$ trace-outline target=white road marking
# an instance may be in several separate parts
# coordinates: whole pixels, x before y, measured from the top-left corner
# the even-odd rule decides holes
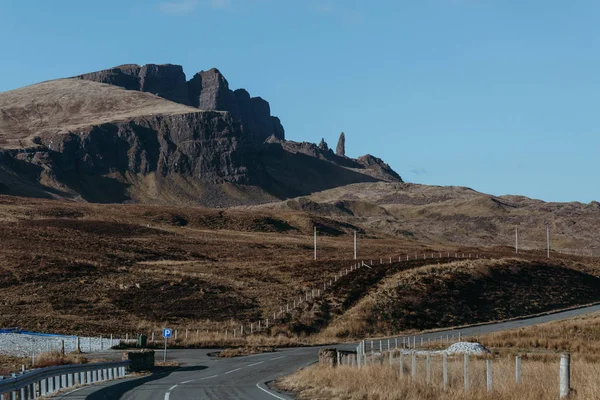
[[[169,390],[165,393],[164,400],[168,400],[170,399],[170,395],[171,391],[177,387],[179,385],[175,385],[168,389]]]
[[[201,380],[205,380],[214,378],[218,376],[219,375],[214,375],[212,376],[201,378]]]
[[[243,368],[238,368],[227,372],[225,372],[225,374],[229,374],[240,370]]]
[[[187,381],[181,382],[181,384],[186,384],[192,382],[193,382],[193,380],[189,380]]]
[[[276,360],[281,359],[287,357],[285,356],[281,356],[279,357],[269,359],[272,360]]]
[[[276,395],[268,390],[261,387],[259,382],[258,384],[257,382],[256,386],[257,388],[266,393],[270,395],[275,398],[279,399],[280,400],[286,400],[286,399],[277,395]]]
[[[261,364],[262,363],[264,363],[264,361],[259,361],[261,362],[257,362],[249,365],[247,366],[250,367]]]

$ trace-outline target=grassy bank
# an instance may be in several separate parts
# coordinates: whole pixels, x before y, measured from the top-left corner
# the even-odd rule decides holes
[[[514,360],[509,357],[496,358],[493,362],[493,370],[494,384],[492,393],[488,393],[486,389],[485,359],[471,359],[469,364],[470,378],[470,390],[465,393],[463,383],[462,357],[449,360],[449,387],[443,391],[442,383],[441,360],[433,361],[430,385],[425,378],[424,361],[420,361],[417,380],[411,379],[409,366],[405,363],[404,374],[400,376],[398,363],[393,366],[370,366],[360,370],[344,366],[336,368],[314,366],[282,379],[278,384],[281,389],[296,392],[299,399],[370,400],[457,399],[481,400],[485,399],[504,400],[538,400],[557,399],[559,392],[559,367],[558,358],[546,361],[523,360],[523,381],[519,386],[514,380]],[[592,400],[600,399],[600,384],[597,377],[600,373],[600,365],[575,358],[572,362],[572,386],[575,390],[572,399]]]

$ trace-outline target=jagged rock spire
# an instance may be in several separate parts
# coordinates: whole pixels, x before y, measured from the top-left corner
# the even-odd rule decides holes
[[[324,139],[323,137],[320,143],[319,142],[318,148],[323,151],[328,151],[329,149],[328,145],[327,144]]]
[[[344,132],[342,132],[339,138],[336,149],[336,154],[339,156],[345,157],[345,136]]]

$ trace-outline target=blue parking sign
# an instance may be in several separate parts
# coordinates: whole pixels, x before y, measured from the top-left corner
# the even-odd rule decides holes
[[[163,331],[163,337],[166,338],[170,338],[172,335],[172,329],[166,328],[164,328]]]

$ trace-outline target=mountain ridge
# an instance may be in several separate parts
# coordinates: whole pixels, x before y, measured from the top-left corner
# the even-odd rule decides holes
[[[216,207],[257,204],[304,195],[353,183],[385,181],[397,182],[403,179],[382,160],[369,155],[353,159],[309,143],[298,143],[285,140],[285,132],[278,118],[271,116],[269,103],[259,97],[252,97],[245,89],[231,90],[227,81],[216,68],[200,72],[187,82],[181,66],[150,64],[146,66],[127,64],[119,67],[38,84],[0,94],[0,194],[8,194],[107,203],[132,202],[164,204],[194,204]]]

